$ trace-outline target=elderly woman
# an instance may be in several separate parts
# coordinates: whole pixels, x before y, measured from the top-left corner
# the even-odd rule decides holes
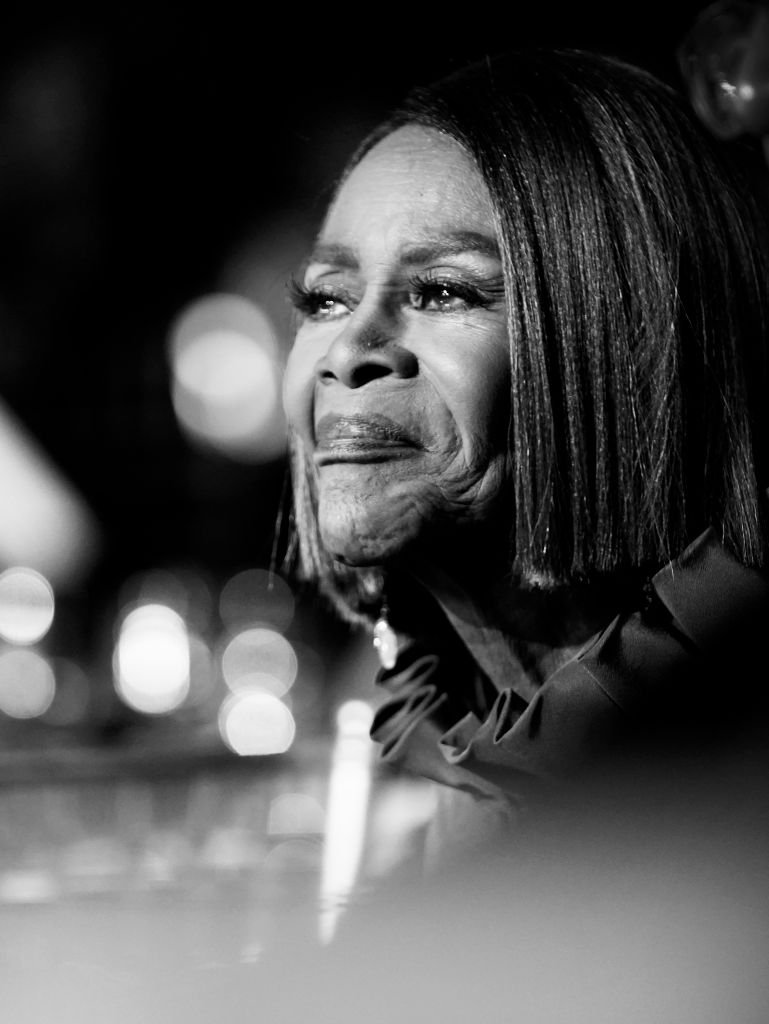
[[[495,821],[513,819],[547,787],[618,765],[745,740],[761,720],[763,681],[749,666],[769,621],[767,557],[767,344],[769,261],[765,213],[735,155],[710,138],[678,94],[643,71],[604,56],[558,51],[500,55],[417,91],[355,152],[334,194],[310,257],[292,291],[299,319],[285,379],[285,403],[292,430],[296,572],[328,598],[344,618],[370,628],[383,663],[378,682],[390,692],[377,711],[372,732],[391,763],[436,779]]]

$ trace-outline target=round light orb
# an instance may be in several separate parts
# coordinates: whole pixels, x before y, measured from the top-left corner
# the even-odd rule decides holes
[[[296,725],[290,710],[279,698],[267,693],[246,691],[229,695],[222,704],[218,719],[220,735],[228,747],[235,753],[241,756],[284,754],[292,745],[296,732]]]
[[[32,568],[20,566],[6,569],[0,576],[0,637],[10,643],[26,645],[33,644],[42,639],[50,629],[54,618],[55,602],[53,589],[49,581],[40,573]]]
[[[281,634],[266,627],[255,627],[236,634],[227,644],[222,655],[222,674],[231,691],[238,691],[246,688],[268,690],[280,697],[289,690],[295,681],[298,669],[298,660],[292,644]]]
[[[121,625],[113,659],[115,689],[122,700],[135,710],[149,714],[163,714],[176,710],[186,699],[190,685],[190,644],[185,622],[173,609],[161,604],[150,604],[141,606],[126,614]]]
[[[0,653],[0,711],[11,717],[18,719],[31,719],[43,715],[48,709],[53,701],[56,688],[54,671],[47,659],[35,651],[27,648],[7,649]]]

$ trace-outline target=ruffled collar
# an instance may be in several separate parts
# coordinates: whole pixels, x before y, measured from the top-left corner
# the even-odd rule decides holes
[[[518,808],[543,784],[570,777],[619,751],[681,745],[716,735],[726,723],[749,715],[757,694],[765,688],[745,669],[769,622],[769,579],[737,562],[709,530],[647,582],[634,607],[622,609],[541,683],[525,672],[507,635],[487,622],[482,612],[450,580],[420,577],[441,610],[449,636],[444,650],[406,643],[393,670],[380,672],[377,681],[390,694],[375,715],[372,731],[385,761],[486,799],[504,799]]]

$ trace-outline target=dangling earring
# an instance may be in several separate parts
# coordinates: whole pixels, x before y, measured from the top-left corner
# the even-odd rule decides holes
[[[387,620],[388,607],[386,599],[383,597],[380,615],[374,626],[373,635],[373,645],[378,654],[381,665],[386,669],[392,669],[396,664],[398,649],[397,636]]]

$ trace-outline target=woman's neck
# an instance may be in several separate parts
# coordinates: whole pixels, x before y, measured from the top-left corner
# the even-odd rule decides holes
[[[408,573],[417,579],[439,602],[445,613],[485,668],[498,670],[504,658],[500,648],[505,647],[508,662],[514,661],[523,667],[533,683],[539,684],[561,665],[575,655],[588,639],[608,624],[627,600],[627,586],[614,582],[567,586],[542,587],[524,584],[508,575],[481,573],[474,567],[459,573],[453,564],[450,570],[427,561],[414,559],[409,564]]]

